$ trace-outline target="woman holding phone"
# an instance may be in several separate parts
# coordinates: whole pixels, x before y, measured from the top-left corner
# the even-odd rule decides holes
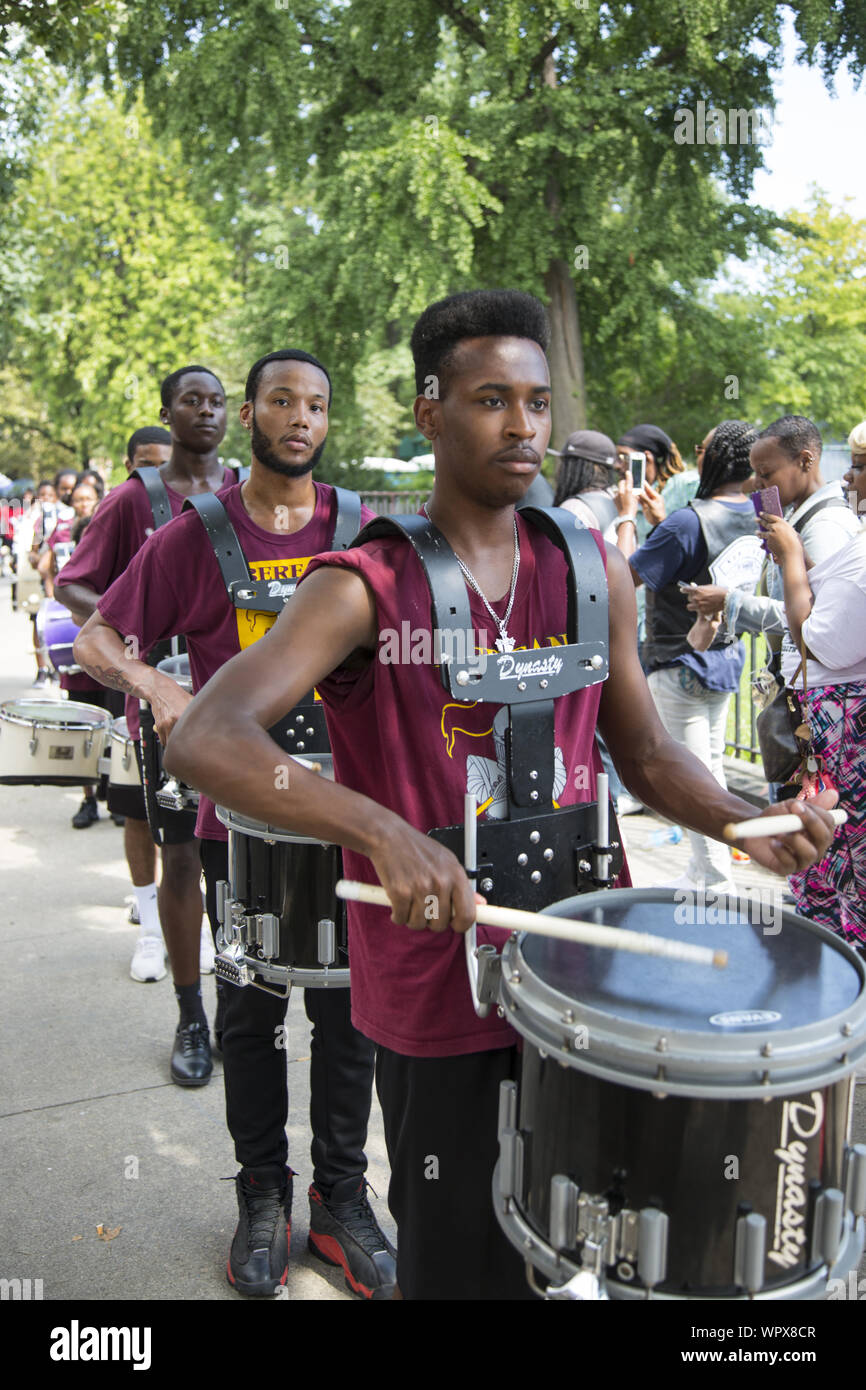
[[[754,586],[763,556],[758,538],[755,512],[742,487],[751,474],[750,449],[757,432],[745,421],[729,420],[716,426],[703,457],[697,497],[665,518],[629,559],[635,586],[646,585],[646,638],[642,654],[649,684],[661,721],[670,735],[693,752],[725,787],[723,760],[728,704],[743,671],[744,655],[741,644],[717,634],[706,650],[696,650],[688,639],[695,617],[687,608],[689,585],[727,577],[732,584],[744,578]],[[671,886],[721,892],[732,890],[729,848],[689,830],[691,854],[686,874]]]
[[[785,520],[763,512],[761,534],[782,575],[785,609],[792,649],[782,651],[782,676],[788,684],[795,678],[796,649],[805,644],[807,671],[803,715],[811,730],[818,783],[827,782],[838,791],[840,804],[849,814],[846,826],[838,828],[828,853],[808,870],[788,878],[799,912],[836,932],[866,954],[866,533],[861,522],[849,542],[819,562],[813,564],[796,529]],[[856,518],[866,515],[866,425],[865,421],[848,436],[852,451],[851,466],[844,476],[849,504]],[[802,672],[796,678],[796,688],[803,689]]]

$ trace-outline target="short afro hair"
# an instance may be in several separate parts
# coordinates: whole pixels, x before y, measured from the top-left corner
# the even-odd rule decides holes
[[[170,433],[161,427],[142,427],[133,432],[128,441],[126,448],[126,456],[132,464],[136,451],[140,445],[156,444],[170,446],[172,442]]]
[[[181,379],[188,374],[197,373],[207,374],[217,381],[221,391],[225,394],[224,388],[219,378],[213,370],[200,364],[190,364],[179,369],[167,376],[161,383],[160,392],[162,406],[168,410],[171,406],[175,395],[180,385]]]
[[[413,329],[410,343],[414,361],[416,392],[423,395],[431,377],[438,378],[438,396],[444,395],[443,377],[457,345],[464,339],[490,336],[527,338],[535,342],[546,352],[550,341],[550,329],[545,311],[540,301],[528,293],[514,290],[476,290],[453,295],[432,304],[421,314]]]
[[[261,376],[266,365],[272,362],[294,360],[311,364],[320,370],[328,381],[328,405],[330,406],[332,395],[332,384],[330,375],[324,365],[314,356],[302,350],[288,349],[282,349],[267,354],[254,363],[248,375],[245,390],[245,401],[255,402],[256,394]]]
[[[795,460],[804,449],[811,449],[820,460],[823,447],[820,433],[815,423],[806,417],[795,415],[788,415],[779,418],[766,427],[759,435],[760,439],[775,438],[783,452]]]

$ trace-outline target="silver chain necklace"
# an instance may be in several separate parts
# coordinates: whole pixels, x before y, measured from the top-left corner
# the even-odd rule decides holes
[[[514,530],[514,556],[508,604],[504,615],[500,620],[469,568],[455,551],[455,557],[467,583],[481,599],[486,609],[497,625],[500,635],[495,641],[495,647],[501,653],[513,652],[515,647],[515,639],[507,634],[507,625],[513,607],[520,564],[520,552],[518,528],[515,515],[513,520]],[[428,520],[432,520],[425,502],[422,509]]]

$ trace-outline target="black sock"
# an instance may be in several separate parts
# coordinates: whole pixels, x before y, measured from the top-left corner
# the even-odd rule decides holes
[[[175,986],[175,992],[180,1011],[180,1027],[187,1027],[191,1024],[197,1022],[207,1025],[207,1021],[203,1006],[200,984],[200,979],[196,983],[184,986]]]

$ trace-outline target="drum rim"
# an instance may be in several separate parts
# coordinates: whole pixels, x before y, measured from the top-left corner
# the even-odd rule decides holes
[[[30,719],[17,716],[8,712],[11,706],[27,702],[14,699],[0,702],[0,719],[13,725],[26,728],[53,729],[60,727],[70,731],[88,731],[92,732],[101,728],[110,730],[111,722],[111,715],[101,708],[76,701],[57,701],[57,710],[85,709],[100,716],[99,723],[76,723],[74,719]]]
[[[586,1005],[541,980],[524,958],[522,946],[527,934],[512,934],[502,951],[501,993],[507,1019],[528,1043],[565,1064],[611,1082],[657,1093],[699,1098],[761,1099],[816,1089],[846,1079],[866,1052],[866,964],[850,946],[817,924],[790,912],[805,928],[837,949],[856,970],[861,988],[853,1003],[835,1015],[786,1029],[709,1034],[687,1029],[626,1019],[611,1012]],[[671,889],[614,889],[580,896],[586,909],[640,894],[644,900],[672,902]],[[574,1047],[576,1031],[587,1028],[591,1046]],[[761,1049],[771,1039],[772,1055],[766,1058]],[[567,1025],[562,1019],[566,1009],[575,1015]],[[664,1037],[664,1051],[657,1046]]]
[[[230,832],[250,838],[283,843],[306,844],[318,844],[325,848],[338,847],[335,843],[315,837],[306,836],[245,817],[240,813],[218,804],[214,807],[218,819]],[[245,826],[235,822],[239,820],[249,821]]]
[[[181,688],[190,693],[192,692],[192,683],[189,659],[188,653],[179,653],[164,658],[157,664],[155,669],[168,676],[176,682]],[[183,674],[180,678],[172,667],[172,663],[180,662]]]

